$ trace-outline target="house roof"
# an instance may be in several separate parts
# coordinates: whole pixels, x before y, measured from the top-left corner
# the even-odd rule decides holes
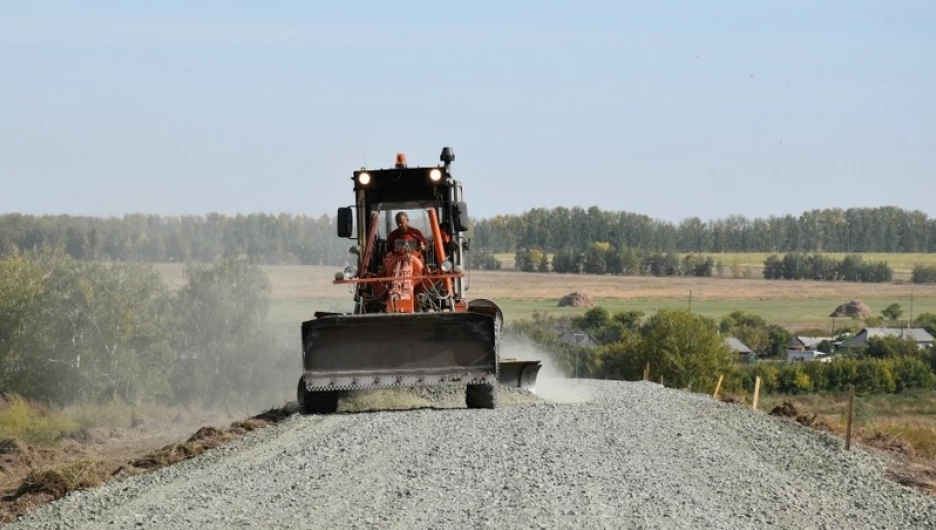
[[[800,336],[796,336],[791,339],[791,343],[797,343],[807,348],[812,348],[819,345],[822,341],[831,341],[834,339],[831,337],[814,337]]]
[[[753,351],[746,345],[738,339],[733,337],[725,337],[725,342],[734,352],[742,354],[753,353]]]
[[[913,339],[919,343],[933,343],[936,339],[923,328],[865,328],[853,337],[843,342],[843,346],[849,343],[863,343],[872,338],[892,337]]]

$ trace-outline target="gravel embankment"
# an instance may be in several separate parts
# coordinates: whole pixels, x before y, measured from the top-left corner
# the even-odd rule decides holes
[[[836,439],[780,419],[653,384],[592,381],[572,382],[563,394],[544,380],[540,396],[561,396],[563,403],[545,402],[510,394],[509,404],[496,410],[442,409],[339,414],[327,417],[295,415],[282,423],[253,433],[200,457],[148,475],[112,483],[98,490],[74,494],[27,515],[8,529],[61,528],[378,528],[401,529],[485,528],[836,529],[936,529],[936,500],[883,478],[885,462],[862,451],[844,452]],[[444,406],[457,406],[459,395],[423,393],[420,398]]]

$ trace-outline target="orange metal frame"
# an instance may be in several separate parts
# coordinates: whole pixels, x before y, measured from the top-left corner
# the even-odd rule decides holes
[[[439,273],[433,274],[389,276],[350,279],[344,280],[333,280],[333,284],[340,285],[368,284],[381,283],[386,284],[403,281],[424,281],[428,280],[435,281],[444,280],[446,291],[450,297],[454,294],[451,280],[465,277],[464,272],[452,273]],[[434,248],[437,262],[441,263],[447,259],[442,239],[442,234],[436,211],[428,208],[427,212],[434,241]],[[373,253],[377,235],[377,228],[379,220],[379,216],[375,211],[372,216],[366,244],[359,269],[363,271],[369,262]],[[397,312],[404,308],[409,312],[415,310],[408,304],[400,307],[396,307],[399,301],[387,300],[387,308],[388,312]],[[465,310],[464,304],[456,304],[456,310],[461,311]]]

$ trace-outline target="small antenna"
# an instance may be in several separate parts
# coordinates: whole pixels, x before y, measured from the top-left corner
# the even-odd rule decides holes
[[[366,169],[367,167],[366,156],[363,151],[362,154],[362,159],[364,163],[364,165],[362,168],[362,169]]]

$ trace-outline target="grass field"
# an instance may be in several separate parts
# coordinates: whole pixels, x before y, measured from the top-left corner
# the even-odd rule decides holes
[[[894,271],[894,279],[909,281],[913,267],[918,264],[929,265],[936,265],[936,253],[859,253],[865,261],[877,262],[886,261]],[[699,255],[712,257],[716,261],[721,260],[724,265],[724,275],[730,277],[732,273],[731,269],[732,263],[737,263],[743,270],[748,269],[755,278],[762,277],[763,264],[767,257],[773,253],[697,253]],[[514,253],[499,253],[494,256],[501,262],[504,269],[511,271],[514,267]],[[829,257],[840,260],[847,254],[843,253],[823,253]],[[782,256],[785,253],[776,253]]]
[[[557,308],[558,299],[574,290],[587,293],[610,310],[637,310],[651,312],[663,308],[688,308],[691,291],[692,310],[706,316],[717,318],[736,310],[755,312],[771,322],[798,329],[831,327],[828,316],[837,305],[852,299],[861,299],[877,313],[894,302],[901,304],[909,318],[911,292],[914,314],[936,311],[936,286],[917,286],[896,284],[868,284],[840,282],[790,281],[749,279],[671,277],[667,278],[524,273],[509,271],[475,271],[470,273],[468,294],[470,298],[490,298],[503,306],[507,320],[529,317],[534,310],[571,314],[582,313],[583,309]],[[263,266],[272,284],[271,322],[279,325],[296,327],[318,310],[348,309],[350,305],[349,287],[331,284],[337,267],[303,266]],[[171,286],[177,287],[183,284],[182,266],[178,264],[161,264],[156,266]]]
[[[758,314],[770,323],[775,323],[797,329],[816,328],[831,330],[832,322],[828,316],[838,304],[834,300],[692,300],[691,310],[700,315],[717,319],[737,310]],[[584,310],[578,309],[556,307],[556,303],[551,301],[525,300],[502,300],[500,304],[506,315],[513,319],[528,318],[535,311],[557,314],[581,314]],[[612,299],[596,301],[610,311],[640,311],[651,313],[661,309],[689,309],[689,300],[633,300]],[[864,302],[874,309],[882,309],[895,302],[907,307],[909,300],[893,298],[863,298]],[[927,312],[936,313],[936,298],[915,300],[915,313]],[[839,327],[848,323],[842,319],[837,319],[835,325]]]
[[[879,432],[888,434],[900,441],[909,444],[920,455],[930,458],[936,457],[936,393],[929,391],[907,391],[900,394],[860,396],[856,399],[854,421],[859,436]],[[848,399],[847,394],[816,394],[791,396],[779,394],[761,396],[760,410],[769,411],[775,406],[787,400],[798,402],[811,412],[818,414],[841,433],[845,430]]]

